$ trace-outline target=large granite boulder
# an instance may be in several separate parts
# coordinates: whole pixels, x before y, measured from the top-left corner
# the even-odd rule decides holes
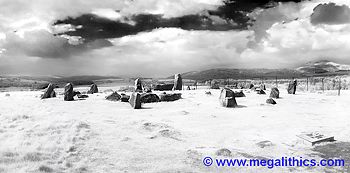
[[[158,95],[151,93],[144,93],[142,94],[141,95],[141,103],[149,103],[160,102],[160,97],[159,99]]]
[[[279,93],[280,95],[278,88],[274,87],[273,89],[272,87],[270,94],[270,98],[273,98],[278,99],[279,97]]]
[[[288,94],[295,94],[296,93],[297,81],[295,80],[289,83],[287,91],[288,91]]]
[[[266,103],[269,104],[273,104],[274,105],[278,103],[274,102],[276,101],[271,98],[270,98],[266,100]]]
[[[223,88],[221,91],[220,95],[219,100],[222,106],[227,107],[237,107],[237,103],[235,97],[235,95],[233,91],[227,88]]]
[[[132,93],[129,100],[130,105],[135,109],[141,109],[141,96],[140,94],[135,92],[136,93]]]
[[[90,87],[89,92],[88,90],[87,94],[91,94],[98,93],[98,88],[96,84],[92,84]]]
[[[121,95],[120,101],[121,99],[121,102],[129,102],[130,96],[123,93]]]
[[[174,84],[159,84],[155,86],[154,89],[156,91],[170,91],[174,88]]]
[[[56,97],[56,94],[54,90],[55,87],[54,86],[51,82],[47,87],[44,93],[41,97],[41,99],[53,98]]]
[[[135,81],[135,92],[142,92],[143,90],[141,79],[137,78]]]
[[[64,88],[64,101],[73,101],[74,99],[73,85],[71,83],[67,83]]]
[[[117,101],[121,100],[121,97],[123,97],[116,92],[111,93],[110,95],[106,96],[106,100],[113,101]],[[129,101],[129,98],[128,99]]]
[[[175,74],[174,83],[174,85],[173,90],[182,90],[182,78],[180,74]]]
[[[160,99],[160,101],[165,102],[175,101],[181,99],[181,93],[173,93],[171,94],[163,93],[159,95]]]

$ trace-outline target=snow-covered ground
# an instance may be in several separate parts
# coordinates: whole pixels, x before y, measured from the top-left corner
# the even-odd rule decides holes
[[[0,172],[132,172],[309,172],[342,171],[337,168],[330,168],[318,167],[313,168],[301,167],[278,168],[270,169],[263,167],[255,167],[251,168],[243,167],[228,168],[206,167],[202,164],[202,159],[207,156],[215,158],[218,150],[223,149],[231,150],[231,158],[265,158],[276,159],[282,157],[324,158],[335,157],[349,159],[350,145],[350,91],[342,91],[341,96],[336,95],[337,91],[328,91],[324,93],[317,93],[299,92],[295,95],[288,95],[284,89],[280,89],[282,98],[276,99],[277,105],[269,105],[265,103],[269,93],[261,95],[245,90],[246,98],[236,98],[240,108],[224,108],[219,105],[219,90],[211,90],[212,96],[205,95],[205,90],[182,91],[184,98],[178,101],[147,104],[143,105],[144,109],[134,110],[128,103],[116,102],[111,102],[104,99],[107,93],[92,94],[88,99],[65,102],[62,95],[52,99],[40,100],[41,92],[29,91],[8,92],[10,96],[0,93]],[[315,131],[334,136],[337,141],[333,143],[327,143],[314,146],[299,139],[296,135],[305,132],[315,132]],[[264,143],[269,144],[264,147],[258,144]],[[76,90],[86,90],[86,88],[77,88]],[[100,88],[101,92],[109,88]],[[343,171],[350,171],[347,167]]]

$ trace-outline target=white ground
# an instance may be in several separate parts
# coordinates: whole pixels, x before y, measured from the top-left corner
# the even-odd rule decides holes
[[[128,103],[112,102],[105,100],[106,93],[92,94],[89,99],[65,102],[62,95],[52,99],[40,100],[40,92],[9,92],[10,96],[6,98],[5,93],[0,93],[0,172],[114,172],[291,172],[319,172],[330,171],[337,172],[336,168],[280,168],[268,169],[263,167],[257,168],[227,168],[207,167],[203,166],[202,159],[206,156],[217,157],[215,152],[224,148],[229,149],[233,158],[275,158],[286,157],[321,158],[311,145],[300,140],[296,135],[305,132],[312,132],[316,131],[335,136],[337,142],[350,142],[350,92],[342,91],[341,97],[335,95],[336,91],[325,93],[297,93],[297,95],[287,95],[284,89],[281,89],[281,99],[277,99],[277,105],[270,105],[264,104],[269,95],[258,95],[254,92],[245,91],[246,98],[236,98],[240,108],[224,108],[220,106],[218,100],[219,90],[211,90],[212,96],[205,95],[206,90],[188,91],[183,91],[183,99],[175,102],[144,104],[142,110],[133,110]],[[262,141],[271,141],[270,145],[262,148],[256,144]],[[85,87],[77,90],[86,90]],[[108,88],[99,88],[103,91]]]

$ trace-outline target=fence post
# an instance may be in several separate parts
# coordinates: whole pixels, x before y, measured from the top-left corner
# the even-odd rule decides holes
[[[322,78],[322,90],[324,93],[324,78]]]
[[[340,96],[341,84],[341,77],[339,77],[339,83],[338,92],[338,96]]]
[[[276,75],[276,86],[278,89],[278,79]]]

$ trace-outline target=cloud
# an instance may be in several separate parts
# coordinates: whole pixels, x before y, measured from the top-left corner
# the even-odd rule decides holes
[[[302,7],[300,3],[290,2],[286,3],[283,3],[279,4],[272,8],[269,8],[264,10],[260,9],[256,9],[251,13],[249,15],[252,21],[253,21],[253,25],[249,28],[254,31],[254,41],[252,42],[259,42],[264,38],[268,37],[268,33],[266,31],[271,28],[273,24],[280,23],[285,23],[290,22],[294,20],[298,20],[299,18],[303,18],[301,14],[300,13]]]
[[[338,5],[334,3],[323,3],[325,4],[320,4],[314,8],[314,12],[311,16],[311,22],[313,25],[324,24],[333,25],[350,23],[350,10],[349,6],[345,5]]]
[[[134,15],[124,21],[116,21],[105,18],[100,17],[92,14],[87,14],[74,18],[68,18],[64,20],[55,21],[54,25],[65,25],[82,26],[73,30],[69,30],[66,32],[58,33],[73,36],[80,36],[88,41],[98,39],[117,38],[129,35],[134,35],[141,32],[150,31],[157,28],[178,28],[186,30],[205,30],[224,31],[236,29],[240,29],[241,27],[234,23],[226,21],[217,17],[213,16],[209,16],[205,14],[189,15],[179,17],[171,18],[165,18],[161,15],[145,14]]]
[[[142,32],[136,35],[132,35],[108,40],[114,45],[92,50],[83,54],[75,54],[66,59],[32,58],[23,59],[20,64],[12,64],[12,70],[18,73],[43,74],[72,75],[90,74],[101,75],[140,76],[163,77],[175,73],[210,68],[214,66],[223,67],[231,67],[235,64],[239,64],[239,53],[244,48],[248,41],[247,36],[252,33],[249,31],[219,31],[215,32],[207,31],[190,31],[174,28],[163,28],[156,29],[151,32]],[[26,64],[30,70],[20,68],[23,61],[27,63]],[[11,62],[1,61],[0,57],[0,63],[8,64]],[[13,54],[11,58],[17,58]]]
[[[71,1],[65,0],[49,3],[45,0],[30,0],[26,1],[15,0],[11,3],[0,4],[0,66],[0,72],[7,73],[77,75],[85,74],[106,75],[142,76],[153,77],[165,76],[175,73],[221,67],[236,68],[278,68],[283,67],[292,68],[312,60],[324,59],[325,56],[333,60],[344,63],[349,62],[350,46],[350,23],[335,25],[328,23],[316,24],[312,22],[318,4],[325,4],[328,0],[297,1],[233,0],[224,1],[218,0],[181,0],[177,1],[163,0],[136,0],[132,1],[126,0],[119,1],[107,0],[96,1],[84,0]],[[350,5],[348,0],[336,0],[337,6]],[[9,13],[17,10],[18,13]]]
[[[28,32],[30,31],[24,33],[20,36],[14,33],[10,34],[7,34],[6,38],[0,45],[1,48],[6,50],[6,54],[9,55],[26,56],[33,57],[56,58],[68,58],[73,55],[82,53],[86,51],[100,48],[104,47],[113,46],[108,40],[98,39],[93,41],[86,44],[73,44],[75,38],[66,38],[54,36],[53,34],[45,30],[38,30]]]

